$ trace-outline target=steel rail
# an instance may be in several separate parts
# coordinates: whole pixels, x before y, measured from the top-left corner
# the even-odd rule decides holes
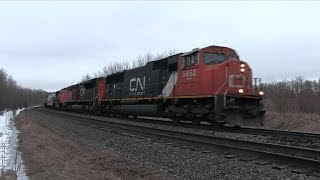
[[[90,117],[82,117],[75,114],[68,114],[59,112],[49,111],[45,111],[53,114],[85,122],[89,125],[96,125],[100,126],[100,129],[107,129],[111,128],[115,131],[125,131],[125,132],[154,137],[157,139],[164,139],[177,142],[178,141],[183,143],[195,145],[204,148],[212,148],[217,147],[225,149],[234,151],[235,150],[248,153],[248,152],[262,155],[277,161],[281,160],[299,167],[304,168],[311,168],[310,171],[314,171],[320,169],[320,151],[306,148],[275,144],[264,143],[231,139],[225,138],[208,136],[196,134],[166,130],[162,129],[138,126],[139,125],[126,124],[119,122],[112,122]]]
[[[300,132],[284,131],[267,129],[259,128],[237,127],[226,126],[216,127],[209,125],[202,124],[198,125],[194,125],[190,123],[173,123],[172,121],[168,120],[160,120],[159,118],[155,119],[148,119],[148,117],[142,117],[135,119],[131,118],[117,117],[116,118],[122,121],[132,121],[145,123],[149,123],[163,125],[178,127],[191,129],[195,129],[211,131],[218,132],[237,133],[242,134],[254,135],[269,136],[276,139],[276,140],[288,142],[305,143],[311,143],[310,147],[315,145],[315,148],[320,148],[320,144],[316,144],[320,142],[320,134],[304,133]],[[101,117],[107,117],[105,116],[101,115],[103,116]],[[305,146],[305,144],[302,145]]]

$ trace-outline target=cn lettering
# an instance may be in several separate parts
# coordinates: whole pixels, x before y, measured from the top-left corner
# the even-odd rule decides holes
[[[129,88],[130,92],[144,91],[145,87],[145,76],[142,78],[132,78],[130,81],[130,90]]]

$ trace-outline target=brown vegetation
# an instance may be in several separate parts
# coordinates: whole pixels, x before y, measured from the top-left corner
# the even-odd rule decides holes
[[[6,71],[4,69],[0,69],[0,111],[7,108],[10,109],[15,109],[19,107],[27,107],[33,105],[42,104],[46,98],[47,92],[40,90],[33,90],[26,88],[24,88],[20,87],[12,77],[7,75]]]
[[[265,102],[266,107],[268,111],[282,112],[286,113],[287,112],[292,112],[297,113],[301,112],[306,113],[315,113],[320,114],[320,79],[317,81],[304,80],[302,77],[297,77],[296,79],[288,81],[287,80],[278,82],[270,82],[265,84],[264,87],[266,93]]]
[[[37,123],[23,112],[16,120],[17,127],[21,131],[19,136],[20,142],[19,149],[21,150],[26,169],[26,172],[30,179],[94,179],[160,179],[160,176],[155,172],[146,170],[134,163],[104,149],[92,145],[88,145],[79,140],[72,140],[62,136],[44,127]]]
[[[304,80],[302,77],[297,77],[296,79],[288,81],[271,82],[264,84],[264,89],[266,93],[265,102],[265,106],[267,111],[266,118],[266,128],[294,131],[314,133],[320,133],[320,79],[317,81]]]
[[[17,176],[16,171],[15,171],[11,169],[7,169],[7,171],[6,169],[4,173],[0,178],[0,180],[16,180],[17,178]]]
[[[311,113],[301,113],[303,112],[298,113],[284,112],[281,113],[268,111],[266,114],[265,128],[281,130],[292,131],[311,133],[316,133],[320,134],[320,116],[319,114]]]

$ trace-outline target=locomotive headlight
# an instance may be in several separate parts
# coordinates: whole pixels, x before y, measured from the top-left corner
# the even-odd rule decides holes
[[[238,91],[241,95],[244,91],[243,89],[239,89]]]
[[[245,68],[241,68],[240,71],[241,72],[245,72]]]
[[[245,67],[245,64],[241,64],[240,67],[243,68]]]
[[[263,93],[265,92],[261,91],[260,90],[259,95],[263,96],[265,94]]]

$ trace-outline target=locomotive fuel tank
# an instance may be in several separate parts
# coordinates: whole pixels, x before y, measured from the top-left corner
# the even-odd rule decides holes
[[[132,115],[139,116],[137,115],[150,116],[158,116],[158,105],[146,104],[143,104],[139,105],[122,105],[120,108],[120,112],[123,114]]]

